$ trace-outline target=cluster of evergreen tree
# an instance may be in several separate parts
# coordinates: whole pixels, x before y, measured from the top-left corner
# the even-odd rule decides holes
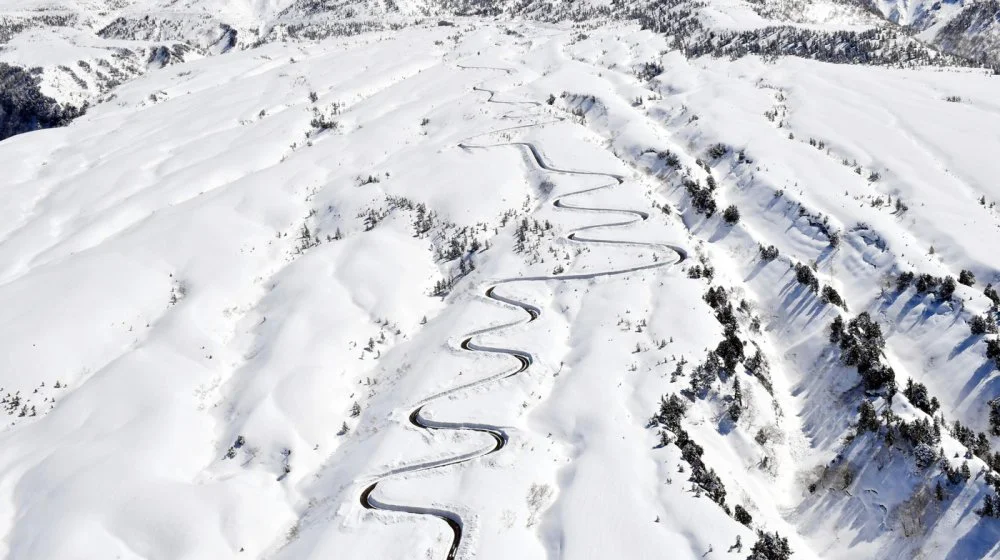
[[[31,15],[0,18],[0,45],[8,42],[15,36],[27,30],[42,27],[74,27],[81,18],[76,14],[69,12],[61,12],[45,13],[37,12]]]
[[[984,290],[984,294],[987,298],[991,300],[993,307],[1000,307],[1000,295],[997,291],[992,285],[993,284],[988,284]]]
[[[680,159],[676,154],[669,150],[663,150],[658,152],[657,153],[657,159],[661,161],[664,166],[669,169],[676,169],[680,168]]]
[[[708,148],[707,153],[708,157],[712,160],[720,159],[727,155],[730,151],[730,147],[725,144],[721,143],[715,143]]]
[[[523,218],[515,230],[514,237],[515,241],[514,250],[517,253],[522,253],[537,249],[538,242],[532,243],[530,237],[532,234],[539,237],[552,232],[552,224],[547,220],[541,223],[537,220],[530,220],[527,218]]]
[[[988,315],[984,316],[977,315],[972,317],[969,323],[971,335],[981,335],[989,333],[994,334],[997,332],[996,322]]]
[[[704,398],[715,379],[724,381],[735,374],[737,366],[745,360],[745,345],[738,335],[739,324],[728,294],[724,288],[719,286],[710,288],[702,297],[715,312],[716,318],[723,327],[724,336],[715,349],[707,352],[705,361],[697,366],[691,373],[689,393],[691,397]],[[728,410],[735,421],[740,418],[742,403],[742,394],[736,394]],[[740,391],[737,379],[734,391]]]
[[[751,553],[746,560],[789,560],[793,552],[790,547],[786,538],[780,536],[777,532],[769,533],[762,531],[758,531],[758,539],[751,549]]]
[[[647,82],[659,75],[663,73],[664,69],[658,62],[646,62],[637,66],[634,71],[636,78],[641,82]]]
[[[700,182],[686,177],[683,181],[683,185],[687,192],[690,198],[692,206],[697,212],[710,218],[716,212],[717,206],[714,196],[716,185],[709,175],[708,186],[703,187]]]
[[[992,470],[1000,472],[1000,452],[993,452],[989,438],[985,432],[976,432],[967,426],[963,425],[959,420],[955,420],[952,425],[950,432],[952,436],[968,449],[970,453],[984,461]],[[991,411],[991,424],[992,422],[992,409]]]
[[[872,391],[889,386],[894,390],[895,384],[895,375],[892,368],[881,363],[880,359],[885,343],[881,328],[870,316],[867,312],[863,312],[845,324],[841,316],[836,317],[831,325],[830,342],[838,344],[841,351],[841,360],[844,365],[857,368],[867,390]]]
[[[919,294],[929,293],[934,294],[942,301],[950,301],[954,294],[957,284],[954,278],[950,276],[944,277],[937,277],[925,273],[918,276],[911,272],[907,271],[900,274],[897,278],[897,290],[900,292],[904,291],[912,285]]]
[[[710,282],[714,279],[714,267],[703,257],[698,264],[694,265],[688,269],[687,276],[692,279],[699,279],[703,278]]]
[[[762,260],[770,262],[778,258],[779,254],[779,250],[773,245],[769,245],[768,247],[764,247],[763,245],[759,245],[759,252]]]
[[[0,62],[0,140],[22,133],[40,129],[65,126],[85,112],[87,107],[78,108],[70,105],[62,105],[40,91],[40,68],[28,70]]]
[[[773,386],[770,377],[770,367],[768,361],[759,347],[754,343],[756,348],[755,353],[744,361],[744,367],[747,372],[757,378],[768,393],[773,396]]]
[[[923,384],[918,382],[916,383],[909,377],[903,392],[912,405],[923,411],[929,415],[933,416],[940,407],[939,400],[935,397],[929,397],[927,387]]]
[[[991,34],[983,30],[994,29],[1000,9],[1000,0],[983,0],[982,1],[966,4],[963,9],[937,32],[935,40],[944,51],[958,54],[979,65],[992,68],[995,75],[1000,73],[1000,51],[995,33]]]
[[[722,57],[734,59],[750,55],[757,55],[767,59],[783,56],[793,56],[833,63],[905,67],[957,65],[978,66],[978,62],[954,56],[943,55],[911,38],[905,32],[889,25],[860,30],[819,30],[779,25],[743,30],[725,30],[706,27],[697,14],[705,6],[705,2],[676,0],[655,0],[646,4],[633,5],[627,15],[637,20],[643,28],[668,35],[672,47],[680,50],[689,58],[704,56]]]
[[[822,302],[831,304],[839,307],[847,311],[847,307],[846,303],[837,291],[832,286],[826,285],[821,290],[820,298]]]
[[[704,451],[702,447],[692,440],[687,432],[681,425],[681,421],[686,413],[687,407],[686,403],[674,393],[669,396],[661,398],[660,410],[650,421],[651,427],[658,425],[661,429],[661,443],[665,445],[669,440],[668,431],[674,435],[674,442],[681,451],[682,458],[690,467],[690,481],[696,485],[729,514],[731,513],[725,501],[726,493],[725,486],[713,469],[707,467],[702,459]]]

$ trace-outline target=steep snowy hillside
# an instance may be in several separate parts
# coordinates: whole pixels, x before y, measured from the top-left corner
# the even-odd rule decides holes
[[[1000,162],[1000,80],[987,70],[959,67],[861,10],[810,3],[633,3],[580,23],[541,23],[543,4],[504,8],[535,20],[454,17],[310,42],[275,24],[253,48],[234,48],[254,20],[308,18],[308,2],[261,2],[171,6],[139,28],[136,4],[59,4],[95,19],[85,41],[78,25],[19,32],[0,55],[69,61],[91,40],[94,76],[113,58],[131,73],[70,124],[0,140],[0,307],[1,400],[9,422],[0,430],[0,551],[15,559],[107,558],[567,558],[979,558],[1000,556],[1000,343],[997,339],[1000,269]],[[181,56],[151,72],[160,42],[175,40]],[[222,21],[223,43],[190,40]],[[470,6],[400,7],[400,11],[454,13]],[[80,39],[62,52],[55,35]]]

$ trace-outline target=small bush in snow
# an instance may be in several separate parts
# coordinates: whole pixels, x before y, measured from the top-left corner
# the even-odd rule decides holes
[[[776,259],[779,255],[779,251],[774,245],[770,245],[766,248],[760,245],[759,250],[761,257],[764,261],[772,261]]]
[[[725,156],[729,151],[729,147],[722,143],[716,143],[709,148],[707,153],[710,159],[719,159]]]
[[[732,225],[738,223],[740,219],[740,214],[738,208],[734,205],[730,205],[724,210],[723,214],[723,218],[725,222]]]
[[[964,269],[960,272],[958,282],[967,286],[973,286],[976,280],[974,273],[968,270]]]
[[[758,347],[754,354],[745,360],[744,367],[747,372],[758,378],[762,385],[768,393],[773,395],[773,387],[769,375],[769,365],[765,357]]]
[[[995,329],[995,327],[991,329],[992,326],[988,320],[982,316],[976,315],[970,320],[970,330],[972,335],[982,335]]]
[[[323,131],[328,130],[335,130],[340,126],[337,122],[324,115],[317,114],[310,122],[311,127],[317,130]]]
[[[676,169],[680,167],[680,161],[677,155],[669,150],[665,150],[657,153],[658,159],[662,160],[664,166],[671,169]]]

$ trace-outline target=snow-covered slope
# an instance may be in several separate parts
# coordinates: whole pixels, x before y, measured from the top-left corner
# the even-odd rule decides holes
[[[415,0],[382,2],[349,0],[187,0],[16,0],[0,7],[0,77],[9,74],[8,65],[31,74],[8,82],[0,96],[0,105],[26,105],[10,97],[37,99],[27,111],[4,110],[4,134],[53,126],[72,119],[76,112],[101,101],[117,85],[142,74],[175,63],[281,41],[310,41],[406,27],[430,20],[449,25],[448,17],[472,15],[526,19],[548,22],[582,22],[631,21],[671,36],[670,45],[696,57],[705,54],[728,57],[792,55],[839,63],[890,65],[1000,65],[995,56],[997,37],[994,22],[997,3],[926,5],[921,3],[868,5],[840,0],[641,0],[572,2],[543,0]],[[66,112],[67,118],[54,118],[49,113]],[[916,40],[910,31],[920,32]]]
[[[998,557],[998,398],[997,295],[986,285],[998,281],[1000,80],[981,69],[919,65],[936,57],[903,36],[872,46],[887,30],[861,11],[825,12],[815,4],[755,6],[712,1],[692,7],[654,3],[625,7],[623,19],[576,23],[458,17],[316,41],[268,41],[219,56],[185,39],[183,62],[135,72],[68,126],[17,135],[0,142],[0,334],[0,394],[8,422],[0,432],[0,550],[9,558],[702,558],[900,558]],[[88,37],[96,61],[154,48],[168,36],[112,37],[105,31],[137,6],[80,4],[65,9],[107,11]],[[204,16],[240,33],[255,18],[305,17],[302,3],[234,3]],[[0,56],[57,57],[56,40],[29,43],[32,33],[83,33],[71,26],[19,33]],[[200,21],[193,6],[174,6],[184,22]],[[825,63],[865,58],[901,67]]]

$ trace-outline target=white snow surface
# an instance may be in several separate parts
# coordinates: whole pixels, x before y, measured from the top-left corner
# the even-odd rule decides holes
[[[9,420],[0,433],[0,555],[16,559],[446,558],[453,531],[431,511],[461,520],[457,557],[487,559],[746,558],[760,529],[787,537],[795,558],[978,558],[999,556],[997,520],[974,514],[988,490],[979,458],[969,460],[974,477],[928,499],[941,473],[918,468],[907,451],[867,434],[852,438],[863,393],[856,370],[841,365],[827,335],[833,317],[869,311],[887,334],[885,357],[901,387],[907,378],[925,384],[946,417],[984,432],[1000,378],[966,321],[990,307],[982,287],[1000,279],[1000,159],[1000,79],[970,69],[891,69],[832,65],[798,59],[686,60],[659,36],[622,23],[588,28],[458,18],[454,28],[430,24],[317,42],[283,42],[169,66],[125,83],[68,127],[27,133],[0,142],[0,386]],[[691,371],[722,338],[724,330],[702,297],[711,284],[733,289],[732,301],[747,300],[741,336],[768,357],[773,393],[741,370],[744,413],[735,423],[727,416],[734,381],[717,378],[705,398],[689,400],[683,424],[725,486],[728,508],[739,504],[754,516],[745,527],[693,485],[680,449],[646,426],[663,396],[682,393]],[[912,288],[897,294],[894,276],[904,270],[956,277],[965,268],[978,279],[947,304]],[[663,167],[655,155],[669,149],[694,178],[715,177],[720,212],[708,218],[695,212],[676,172]],[[792,264],[802,262],[844,297],[849,310],[835,308],[796,282]],[[500,429],[509,439],[496,454],[485,431],[418,428],[409,417],[420,404],[425,421]],[[219,2],[248,20],[276,13],[288,2]],[[531,354],[530,367],[520,373],[511,354],[462,350],[470,335],[474,345]],[[480,244],[458,258],[442,257],[462,228]],[[941,448],[956,469],[966,449],[945,431]],[[635,68],[652,61],[665,71],[647,83],[636,78]],[[688,277],[701,258],[716,268],[713,281]],[[891,408],[904,419],[924,416],[899,395]],[[376,481],[371,501],[421,513],[364,508],[362,495]],[[824,216],[841,241],[834,245],[807,216]],[[428,231],[414,234],[420,204],[436,217]],[[741,210],[739,224],[725,224],[720,211],[732,203]],[[761,261],[758,245],[778,247],[779,259]],[[38,64],[58,63],[55,49],[36,53]],[[446,296],[431,295],[446,278],[456,279]],[[540,224],[518,243],[521,220]],[[722,158],[706,155],[716,142],[729,148]],[[682,356],[686,375],[670,380]],[[517,303],[541,312],[535,321]]]

